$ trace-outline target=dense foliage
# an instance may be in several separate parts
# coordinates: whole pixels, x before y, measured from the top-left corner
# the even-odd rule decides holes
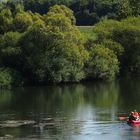
[[[2,68],[1,66],[0,71],[0,89],[5,88],[11,88],[11,86],[22,86],[23,84],[23,83],[22,79],[20,75],[17,71],[7,68]]]
[[[90,58],[87,64],[86,70],[87,78],[91,79],[95,78],[93,79],[103,79],[107,80],[106,79],[110,80],[114,79],[114,78],[118,72],[119,68],[119,63],[117,57],[113,52],[114,51],[112,51],[104,46],[100,45],[97,45],[93,47],[92,48],[90,51]]]
[[[124,8],[121,8],[120,12],[117,17],[119,20],[133,14],[132,13],[132,7],[135,11],[133,11],[137,17],[130,17],[120,21],[104,19],[93,27],[81,27],[77,28],[74,14],[72,10],[63,5],[55,5],[46,13],[42,15],[38,13],[34,13],[31,11],[25,11],[23,5],[8,2],[5,7],[1,7],[0,14],[0,80],[0,87],[6,87],[17,86],[25,84],[38,84],[70,82],[78,82],[87,79],[91,79],[112,80],[122,71],[126,71],[140,75],[140,19],[138,11],[139,9],[134,8],[135,4],[130,6],[127,11],[130,7],[131,11],[127,16],[122,16]],[[70,0],[67,4],[68,5],[74,1]],[[45,1],[41,1],[43,6]],[[127,5],[123,7],[127,8]],[[54,4],[58,2],[57,0]]]
[[[1,24],[1,29],[4,29],[1,31],[0,44],[0,65],[6,72],[2,71],[2,75],[9,78],[9,83],[4,81],[4,83],[11,85],[15,85],[15,82],[11,82],[14,78],[13,72],[9,72],[14,70],[19,77],[17,80],[23,77],[21,81],[17,81],[20,83],[24,82],[25,83],[49,83],[72,82],[77,82],[85,77],[84,68],[84,64],[88,59],[89,54],[83,45],[83,41],[82,36],[80,32],[75,25],[75,18],[72,11],[64,5],[57,6],[51,7],[49,12],[43,16],[39,14],[35,13],[35,14],[29,11],[26,12],[22,9],[17,11],[13,9],[13,12],[8,8],[1,10],[1,18],[5,19],[6,23]],[[9,71],[7,72],[7,67]],[[10,22],[6,22],[10,20]]]
[[[0,88],[10,88],[12,81],[12,79],[9,71],[5,69],[1,68],[0,71]]]
[[[47,13],[48,12],[50,7],[56,4],[59,5],[61,5],[62,4],[67,6],[74,11],[74,16],[76,17],[77,21],[77,25],[92,25],[98,22],[102,19],[106,18],[113,19],[120,19],[125,18],[129,16],[138,16],[140,13],[140,1],[138,0],[15,0],[9,0],[9,1],[6,6],[9,6],[13,8],[11,9],[15,9],[14,7],[14,5],[15,1],[17,6],[17,2],[20,3],[24,4],[25,10],[31,10],[32,12],[36,12],[42,14],[42,15]]]
[[[97,35],[95,40],[87,39],[87,40],[85,44],[87,48],[92,48],[92,44],[102,45],[106,48],[107,48],[113,51],[120,63],[120,69],[121,71],[130,72],[130,73],[139,75],[140,73],[140,17],[130,17],[126,19],[119,22],[120,21],[110,20],[105,20],[101,22],[96,25],[92,32]]]

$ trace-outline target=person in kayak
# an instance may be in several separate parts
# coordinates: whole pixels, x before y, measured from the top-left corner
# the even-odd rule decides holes
[[[135,120],[134,113],[133,111],[132,111],[129,116],[129,121],[134,120]]]
[[[133,115],[135,118],[135,120],[139,120],[139,118],[140,120],[139,115],[138,113],[135,109]]]
[[[135,120],[135,121],[139,120],[139,115],[137,111],[135,109],[134,112],[132,111],[129,116],[129,120]]]

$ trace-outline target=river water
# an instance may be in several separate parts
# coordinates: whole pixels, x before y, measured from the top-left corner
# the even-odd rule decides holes
[[[51,86],[41,87],[34,87],[18,88],[10,90],[6,90],[0,91],[0,139],[28,140],[104,140],[140,140],[140,129],[139,125],[128,125],[125,120],[119,120],[119,116],[128,116],[131,110],[137,109],[140,113],[140,78],[126,78],[110,82],[89,82],[80,84],[64,85]]]

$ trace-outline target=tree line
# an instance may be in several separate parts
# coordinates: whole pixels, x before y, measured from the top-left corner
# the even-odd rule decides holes
[[[82,35],[75,25],[75,19],[72,11],[63,5],[51,7],[48,13],[42,16],[37,13],[33,13],[30,11],[24,11],[21,6],[22,5],[17,5],[15,9],[5,8],[1,10],[0,15],[0,68],[0,84],[2,87],[12,85],[19,85],[31,83],[35,84],[38,83],[49,83],[72,82],[76,82],[81,80],[84,76],[84,70],[83,72],[84,63],[88,58],[88,53],[83,45]]]
[[[96,38],[89,37],[84,37],[76,25],[76,20],[72,10],[63,5],[55,5],[51,7],[47,13],[43,15],[29,11],[25,11],[23,5],[18,4],[13,7],[2,8],[0,12],[0,86],[2,87],[21,86],[27,84],[48,84],[53,83],[74,82],[78,82],[82,80],[98,79],[105,80],[112,80],[123,71],[126,71],[140,75],[140,17],[130,17],[120,21],[106,19],[98,23],[93,29],[92,33],[96,34]]]
[[[119,20],[125,18],[129,16],[138,16],[140,13],[140,1],[138,0],[9,0],[5,5],[6,7],[9,6],[13,7],[18,3],[22,4],[25,8],[25,10],[29,10],[33,12],[34,13],[36,12],[42,14],[40,15],[46,14],[49,10],[50,7],[57,4],[60,5],[64,5],[68,7],[72,10],[74,11],[74,16],[76,17],[77,25],[92,25],[100,21],[105,18],[111,19],[115,19]]]

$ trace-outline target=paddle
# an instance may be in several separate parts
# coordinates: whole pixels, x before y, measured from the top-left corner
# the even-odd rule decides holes
[[[127,120],[128,118],[129,117],[121,116],[120,115],[119,120],[124,121],[122,120]]]

